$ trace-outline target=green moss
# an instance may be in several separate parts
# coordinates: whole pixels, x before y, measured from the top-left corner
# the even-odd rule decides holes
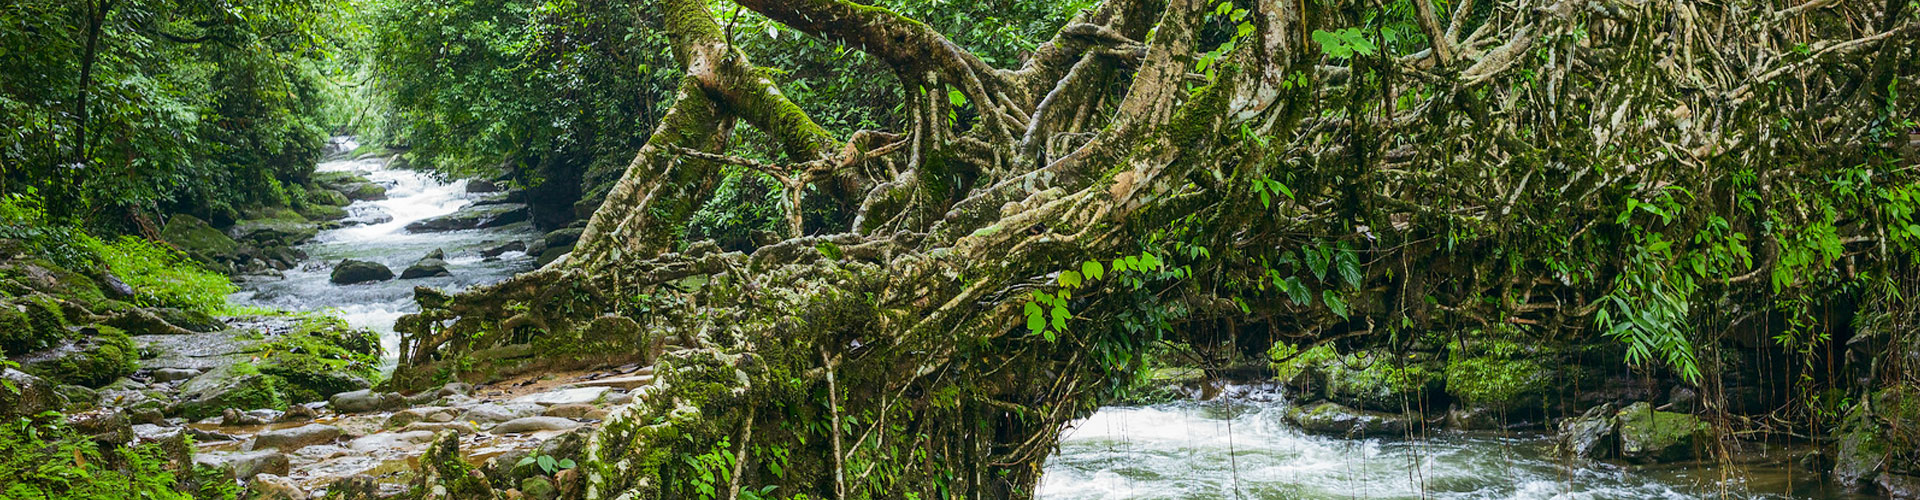
[[[23,366],[25,371],[62,383],[93,387],[101,387],[121,377],[131,374],[136,367],[137,352],[125,332],[109,326],[98,325],[87,328],[89,335],[79,340],[71,350],[62,350],[51,357],[30,361]]]
[[[260,345],[258,371],[278,379],[277,387],[284,392],[283,396],[293,402],[320,401],[333,394],[366,388],[378,375],[378,359],[380,352],[377,335],[370,331],[351,328],[340,318],[313,315],[303,317],[292,329]]]
[[[1652,410],[1651,405],[1640,401],[1621,410],[1615,415],[1618,420],[1622,455],[1631,458],[1667,461],[1684,459],[1694,452],[1697,444],[1708,436],[1711,429],[1709,424],[1692,415],[1687,414]]]
[[[1473,349],[1465,349],[1459,341],[1450,345],[1448,361],[1445,370],[1447,392],[1470,405],[1509,409],[1533,408],[1545,404],[1544,396],[1552,381],[1552,373],[1539,363],[1523,357],[1517,344],[1507,341],[1486,340],[1476,343]]]
[[[59,302],[47,295],[35,293],[28,295],[0,301],[0,348],[9,352],[26,353],[54,346],[72,335],[67,329],[66,319]]]

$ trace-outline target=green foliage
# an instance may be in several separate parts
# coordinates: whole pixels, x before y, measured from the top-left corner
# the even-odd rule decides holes
[[[556,473],[561,470],[572,469],[577,465],[573,459],[556,459],[552,455],[541,454],[536,456],[531,455],[523,458],[515,464],[515,468],[531,465],[536,465],[547,474],[551,475]]]
[[[0,478],[0,498],[62,500],[102,500],[135,498],[157,500],[189,500],[195,497],[175,490],[176,477],[167,467],[169,461],[159,445],[151,444],[132,447],[118,446],[103,447],[65,427],[61,418],[51,414],[44,424],[26,418],[0,423]]]
[[[120,226],[127,214],[177,210],[207,215],[230,214],[239,206],[272,202],[272,182],[302,180],[318,154],[327,131],[319,119],[321,75],[314,69],[336,5],[333,0],[271,0],[238,7],[202,0],[163,0],[134,2],[22,2],[0,10],[0,84],[0,144],[0,193],[36,192],[46,200],[52,217]]]
[[[1378,46],[1368,39],[1368,33],[1361,28],[1349,27],[1330,32],[1316,29],[1311,35],[1313,40],[1321,46],[1322,51],[1328,55],[1337,59],[1351,58],[1355,55],[1368,56],[1375,54],[1378,50]]]
[[[1030,300],[1023,305],[1023,312],[1028,330],[1035,335],[1040,335],[1050,342],[1055,341],[1057,336],[1067,330],[1067,321],[1074,316],[1067,307],[1072,297],[1072,291],[1099,281],[1107,277],[1107,267],[1097,260],[1091,260],[1080,263],[1079,270],[1060,271],[1056,277],[1059,287],[1058,292],[1032,291]],[[1153,252],[1144,252],[1138,255],[1131,255],[1115,258],[1110,264],[1116,278],[1120,278],[1122,273],[1142,273],[1160,270],[1164,264]]]
[[[226,296],[234,292],[235,288],[226,276],[201,268],[176,250],[130,236],[122,236],[110,242],[103,242],[89,237],[83,239],[104,265],[134,289],[138,295],[134,299],[140,306],[169,307],[211,313],[222,311],[226,305]]]

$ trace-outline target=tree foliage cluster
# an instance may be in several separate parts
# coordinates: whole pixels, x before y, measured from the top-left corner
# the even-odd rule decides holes
[[[38,195],[55,218],[135,230],[147,218],[184,211],[216,220],[231,220],[245,206],[286,205],[286,185],[306,181],[339,111],[326,98],[336,92],[327,82],[332,34],[345,32],[339,13],[344,5],[327,0],[274,0],[259,2],[184,0],[8,1],[0,14],[0,104],[0,192]]]
[[[373,30],[365,61],[375,88],[368,96],[374,109],[366,128],[388,144],[406,149],[413,163],[457,174],[510,174],[550,207],[537,216],[543,224],[557,224],[591,215],[669,107],[683,71],[673,58],[661,3],[588,0],[436,0],[421,2],[372,2],[365,21]],[[826,127],[841,133],[902,124],[906,115],[897,104],[899,89],[884,65],[859,52],[792,29],[735,5],[716,3],[708,6],[727,27],[730,43],[759,60],[779,61],[783,72],[771,76]],[[991,61],[1012,64],[1088,2],[961,2],[898,0],[879,4],[917,15]],[[715,178],[719,193],[687,229],[693,239],[714,239],[728,248],[744,249],[788,230],[781,215],[785,190],[765,174],[736,167]],[[781,158],[766,135],[743,127],[732,151],[769,160]],[[814,218],[838,216],[830,211],[815,210]]]

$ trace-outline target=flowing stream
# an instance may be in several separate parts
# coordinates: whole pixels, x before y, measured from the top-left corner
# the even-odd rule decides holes
[[[1275,396],[1102,409],[1065,433],[1058,452],[1047,462],[1038,497],[1045,500],[1143,499],[1541,499],[1856,498],[1830,491],[1811,473],[1789,470],[1781,457],[1762,457],[1762,465],[1632,467],[1602,464],[1570,465],[1555,459],[1550,438],[1538,435],[1468,435],[1442,431],[1422,439],[1341,439],[1307,435],[1282,420],[1286,403]],[[386,157],[322,162],[318,171],[353,171],[387,187],[387,200],[354,202],[342,227],[326,230],[299,247],[311,257],[279,277],[261,276],[243,280],[234,302],[301,311],[332,311],[353,325],[379,332],[391,358],[396,343],[394,320],[418,308],[412,300],[412,287],[424,285],[452,290],[498,281],[534,267],[534,257],[518,251],[483,259],[478,252],[513,240],[532,241],[541,235],[526,222],[498,228],[414,234],[404,229],[408,223],[454,212],[483,198],[466,192],[466,181],[443,182],[424,172],[388,168]],[[329,279],[333,265],[346,258],[379,262],[398,272],[435,249],[444,250],[452,276],[350,285],[334,285]],[[342,151],[357,147],[349,139],[335,139]]]
[[[233,302],[300,311],[333,311],[353,326],[378,331],[391,360],[398,340],[392,329],[398,317],[418,310],[412,299],[414,286],[429,286],[453,291],[480,284],[492,283],[533,268],[536,258],[515,250],[490,259],[481,257],[480,251],[511,241],[532,241],[542,235],[526,221],[496,228],[414,234],[404,229],[408,223],[452,213],[486,196],[467,193],[465,181],[444,182],[425,172],[387,167],[388,157],[374,157],[321,162],[316,171],[351,171],[387,187],[387,200],[357,201],[347,207],[349,217],[340,228],[321,231],[314,239],[299,246],[310,257],[296,268],[285,271],[281,277],[259,276],[242,280]],[[332,266],[347,258],[383,263],[396,274],[435,249],[444,250],[450,277],[403,279],[339,286],[330,281]],[[336,138],[333,144],[341,151],[351,151],[358,146],[350,139]]]
[[[1860,498],[1829,491],[1816,475],[1780,463],[1786,455],[1776,449],[1771,457],[1753,457],[1755,465],[1628,466],[1564,463],[1554,454],[1550,437],[1535,435],[1468,435],[1439,430],[1424,439],[1343,439],[1306,435],[1283,420],[1286,403],[1276,398],[1267,400],[1180,402],[1140,407],[1106,407],[1065,432],[1058,452],[1047,462],[1038,497],[1044,500],[1147,499],[1531,499]]]

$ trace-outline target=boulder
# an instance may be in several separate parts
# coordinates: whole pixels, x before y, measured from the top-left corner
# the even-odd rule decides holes
[[[307,495],[298,484],[290,479],[273,474],[262,473],[255,476],[247,485],[245,492],[240,498],[247,500],[305,500]]]
[[[573,419],[579,419],[584,418],[598,408],[592,405],[584,404],[566,404],[564,405],[557,405],[546,409],[542,414],[546,416]]]
[[[431,441],[437,433],[429,431],[401,431],[403,432],[378,433],[365,436],[355,439],[349,443],[348,447],[354,451],[367,452],[407,448]]]
[[[363,177],[356,175],[352,172],[338,171],[334,172],[315,172],[311,179],[316,187],[323,191],[332,191],[337,192],[347,199],[353,201],[369,201],[386,199],[386,188]]]
[[[444,251],[437,249],[415,262],[403,271],[399,278],[404,279],[414,279],[432,277],[446,277],[452,275],[447,269]]]
[[[580,427],[581,423],[565,418],[542,416],[520,418],[501,423],[493,427],[490,432],[496,434],[520,434],[544,431],[562,431]]]
[[[15,359],[24,371],[61,383],[95,387],[100,387],[134,372],[138,354],[128,336],[118,328],[97,325],[82,329],[81,337],[50,349],[28,354]]]
[[[385,392],[377,393],[365,389],[334,394],[329,399],[329,403],[337,413],[363,413],[392,410],[402,407],[406,404],[405,398],[398,394]]]
[[[204,312],[171,308],[153,308],[149,310],[154,316],[167,323],[188,331],[203,333],[219,331],[229,327],[226,323]]]
[[[322,424],[309,424],[300,427],[272,430],[257,434],[254,438],[253,449],[273,448],[283,451],[292,451],[309,446],[332,443],[343,435],[341,428]]]
[[[443,407],[416,407],[395,412],[389,416],[384,425],[388,428],[395,428],[404,427],[415,422],[429,422],[440,423],[453,421],[456,416],[454,409]]]
[[[373,262],[346,259],[337,264],[333,270],[330,279],[332,283],[345,285],[389,280],[394,278],[392,271],[384,265]]]
[[[307,241],[317,235],[318,226],[301,217],[297,220],[285,218],[261,219],[242,221],[227,230],[227,234],[237,241],[251,242],[257,246],[291,246]],[[298,218],[297,213],[287,212]]]
[[[413,233],[453,231],[458,230],[497,227],[527,220],[529,216],[528,205],[516,203],[505,203],[492,205],[470,206],[452,214],[420,220],[407,225],[406,230]]]
[[[479,179],[475,179],[469,181],[466,185],[466,192],[471,193],[491,193],[501,191],[503,188],[498,184],[491,181]]]
[[[1620,444],[1619,455],[1624,458],[1645,462],[1669,462],[1689,459],[1696,457],[1696,444],[1703,444],[1712,437],[1710,425],[1697,417],[1687,414],[1654,410],[1648,402],[1637,402],[1619,411],[1616,415]]]
[[[78,434],[90,437],[95,442],[112,445],[128,443],[135,439],[132,424],[124,413],[116,409],[103,408],[66,416],[68,426]]]
[[[201,370],[182,368],[162,368],[149,371],[149,378],[155,382],[162,383],[191,379],[201,374]]]
[[[66,328],[66,318],[59,301],[49,296],[35,293],[28,296],[0,299],[0,352],[13,353],[24,353],[58,345],[72,333]]]
[[[1556,447],[1563,456],[1586,460],[1609,458],[1613,455],[1615,420],[1611,417],[1615,411],[1611,403],[1590,409],[1581,416],[1561,420],[1556,438]]]
[[[286,475],[290,469],[290,461],[287,456],[277,450],[262,450],[249,452],[209,452],[196,455],[193,460],[195,467],[208,467],[231,474],[233,478],[243,481],[251,480],[260,474]]]
[[[512,241],[504,244],[485,249],[480,252],[481,256],[489,258],[496,257],[509,252],[525,252],[527,249],[526,243],[519,241]]]
[[[197,260],[209,262],[235,253],[238,249],[239,244],[226,234],[214,228],[205,221],[187,214],[174,214],[167,222],[161,232],[161,237]]]
[[[310,189],[308,193],[307,201],[309,205],[321,205],[338,207],[342,207],[351,204],[352,200],[343,193],[337,190],[329,189]]]
[[[542,411],[542,407],[538,405],[519,403],[510,404],[486,403],[468,409],[456,419],[460,421],[469,421],[481,423],[490,423],[503,422],[535,415]]]
[[[1894,500],[1920,500],[1920,476],[1886,473],[1878,475],[1875,482],[1879,487],[1881,495]]]
[[[1307,433],[1350,438],[1374,436],[1404,435],[1417,417],[1355,409],[1331,402],[1320,402],[1303,407],[1297,406],[1288,408],[1284,417]]]
[[[220,422],[220,426],[227,427],[263,425],[272,421],[272,419],[252,412],[247,412],[232,408],[228,408],[223,410]]]
[[[229,365],[213,369],[190,380],[180,386],[180,392],[170,413],[178,414],[194,420],[220,415],[228,408],[243,409],[280,408],[285,406],[286,402],[279,389],[279,380],[254,371],[237,368],[242,365]]]

